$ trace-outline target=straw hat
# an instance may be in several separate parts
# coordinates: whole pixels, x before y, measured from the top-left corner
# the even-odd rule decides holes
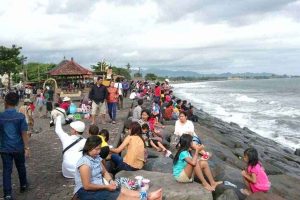
[[[32,101],[31,100],[27,98],[28,99],[24,99],[24,103],[31,103]]]
[[[63,99],[63,103],[64,102],[72,100],[68,97],[64,97]]]

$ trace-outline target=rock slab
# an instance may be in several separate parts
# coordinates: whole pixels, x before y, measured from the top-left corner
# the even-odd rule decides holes
[[[140,175],[144,177],[145,178],[150,179],[151,183],[150,184],[150,191],[153,191],[159,188],[163,188],[163,199],[166,200],[200,200],[198,199],[205,200],[212,200],[213,198],[211,192],[210,192],[206,190],[198,183],[192,182],[194,183],[180,183],[176,182],[172,175],[167,173],[153,172],[141,170],[132,172],[126,171],[122,171],[117,174],[116,177],[127,177],[131,179],[134,179],[134,177]]]

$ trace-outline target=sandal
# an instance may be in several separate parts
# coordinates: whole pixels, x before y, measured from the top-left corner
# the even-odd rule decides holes
[[[249,189],[240,189],[240,192],[244,195],[249,196],[250,194],[251,193],[247,190]]]

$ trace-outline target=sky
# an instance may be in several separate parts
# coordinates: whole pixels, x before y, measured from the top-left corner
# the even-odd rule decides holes
[[[199,73],[217,73],[230,72],[234,73],[247,72],[268,72],[280,74],[300,75],[300,0],[164,0],[33,0],[0,0],[0,45],[9,46],[13,44],[23,47],[22,54],[28,58],[27,62],[59,63],[65,57],[69,60],[72,56],[75,61],[87,68],[103,59],[110,64],[122,67],[129,63],[134,68],[140,67],[144,69],[154,68],[161,69],[195,71]]]

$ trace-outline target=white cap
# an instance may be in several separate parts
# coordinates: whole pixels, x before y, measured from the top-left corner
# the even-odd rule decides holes
[[[165,79],[166,82],[170,82],[169,79]]]
[[[71,123],[70,122],[71,129],[72,127],[75,131],[80,132],[84,132],[85,128],[85,126],[84,122],[80,121],[76,121]]]
[[[72,100],[68,97],[64,97],[63,99],[64,103],[65,101],[69,101]]]

